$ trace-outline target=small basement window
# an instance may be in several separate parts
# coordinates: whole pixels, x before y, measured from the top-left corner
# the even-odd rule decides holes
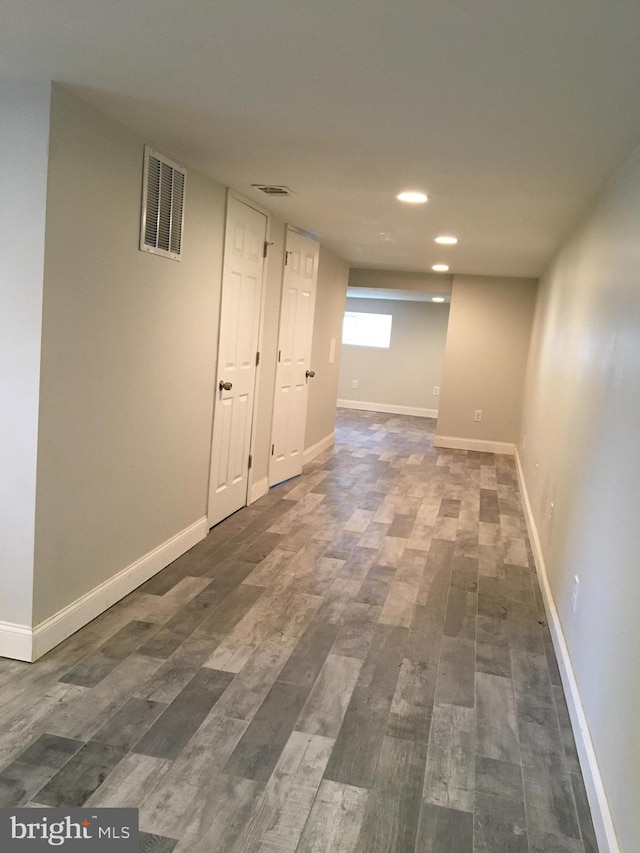
[[[368,347],[389,348],[392,323],[392,315],[357,312],[345,312],[343,324],[342,344]]]

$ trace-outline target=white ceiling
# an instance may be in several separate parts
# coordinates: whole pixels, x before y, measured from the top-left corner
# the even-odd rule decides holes
[[[260,201],[284,219],[311,232],[355,266],[419,271],[443,260],[457,273],[537,276],[598,191],[640,140],[640,1],[631,0],[239,0],[3,0],[0,9],[0,79],[56,80],[72,87],[82,97],[137,130],[167,154]],[[431,199],[419,208],[396,202],[394,194],[406,188],[424,189]],[[256,182],[286,184],[296,195],[273,200],[250,188]],[[445,231],[460,235],[457,247],[436,247],[432,238]]]

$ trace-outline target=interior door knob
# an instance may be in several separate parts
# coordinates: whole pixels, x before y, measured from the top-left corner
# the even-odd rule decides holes
[[[311,378],[315,377],[315,371],[311,370],[307,370],[305,375],[306,375],[307,378]]]
[[[221,380],[219,383],[219,390],[222,391],[228,391],[232,390],[232,383],[227,381],[227,382]]]

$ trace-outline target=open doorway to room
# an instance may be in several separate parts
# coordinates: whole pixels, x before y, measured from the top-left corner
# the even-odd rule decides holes
[[[356,269],[351,271],[345,311],[342,344],[338,407],[437,418],[451,295],[450,277]]]

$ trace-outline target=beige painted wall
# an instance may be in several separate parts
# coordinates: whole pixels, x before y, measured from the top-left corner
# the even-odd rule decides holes
[[[138,251],[143,140],[59,87],[53,87],[46,236],[36,520],[34,619],[37,624],[202,517],[206,514],[225,201],[225,189],[190,169],[187,180],[183,260],[178,262]]]
[[[0,622],[30,624],[32,611],[32,574],[35,527],[36,475],[44,247],[50,105],[50,88],[48,84],[2,83],[0,89],[0,197],[5,203],[0,205],[0,252],[2,259],[0,278],[0,386],[2,390],[2,413],[0,425]]]
[[[541,283],[528,375],[520,452],[527,487],[541,541],[548,577],[560,618],[622,851],[640,851],[640,739],[637,732],[640,715],[640,541],[637,534],[640,497],[640,274],[638,230],[640,219],[640,153],[638,149],[617,175],[590,216],[565,247]],[[578,606],[573,612],[572,597],[575,574],[580,578]]]
[[[512,443],[518,439],[521,417],[522,395],[536,294],[536,281],[531,279],[455,276],[454,280],[442,380],[437,436]],[[482,422],[474,422],[473,416],[476,409],[483,410]]]
[[[449,313],[449,304],[373,299],[361,299],[348,297],[346,310],[370,313],[392,314],[393,319],[390,345],[389,349],[343,345],[338,398],[342,400],[433,410],[438,410],[439,398],[433,394],[433,387],[441,385],[442,370]],[[353,378],[358,380],[358,390],[351,388]]]
[[[305,442],[305,450],[333,433],[340,366],[340,344],[349,269],[348,264],[326,248],[321,246],[319,260],[311,360],[311,369],[315,370],[316,376],[309,381],[309,390]],[[331,339],[335,340],[335,357],[333,363],[329,363]]]
[[[142,252],[138,248],[143,139],[61,88],[53,86],[45,250],[35,542],[33,623],[38,624],[206,516],[225,213],[226,189],[188,167],[183,258],[180,263]],[[310,394],[309,445],[333,430],[338,364],[321,366],[328,358],[328,335],[335,336],[341,325],[348,265],[322,248],[313,346],[319,381]],[[266,275],[261,351],[254,430],[254,482],[267,475],[285,233],[285,223],[272,216],[270,223],[271,247]]]

